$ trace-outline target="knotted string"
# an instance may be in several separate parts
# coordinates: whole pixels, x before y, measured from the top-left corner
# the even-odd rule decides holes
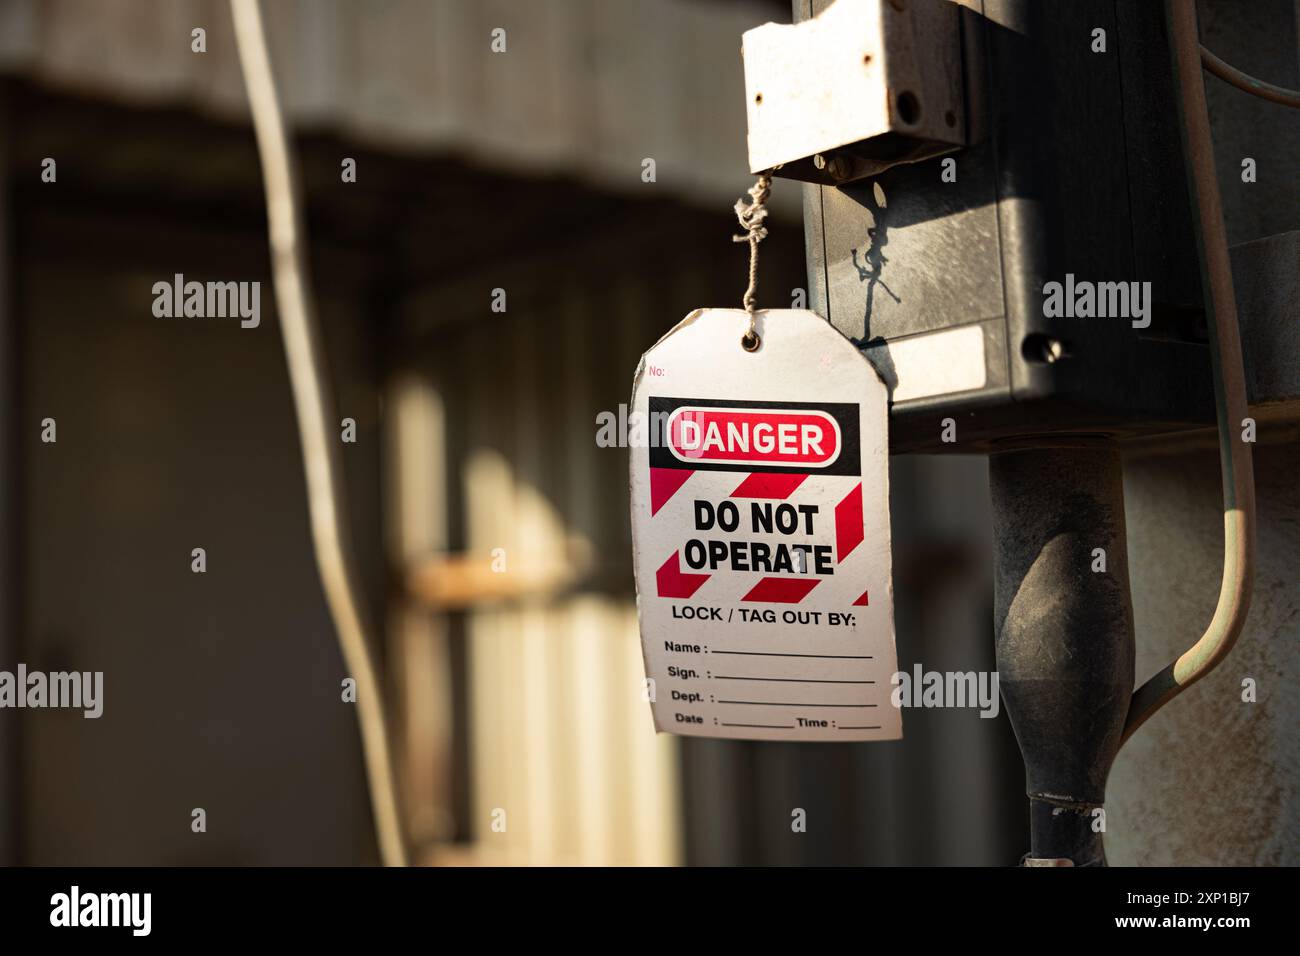
[[[748,242],[750,247],[750,258],[748,282],[742,301],[748,316],[747,329],[741,341],[742,347],[749,351],[756,351],[761,343],[756,330],[756,306],[758,251],[758,243],[768,235],[764,222],[768,213],[766,203],[770,193],[771,177],[767,172],[758,176],[756,184],[747,191],[751,198],[748,204],[741,198],[734,206],[738,221],[745,234],[732,237],[734,242]]]

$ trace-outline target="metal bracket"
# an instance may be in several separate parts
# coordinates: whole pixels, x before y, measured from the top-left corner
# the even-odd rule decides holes
[[[963,94],[959,6],[949,0],[838,0],[818,17],[791,26],[769,23],[744,33],[743,43],[748,109],[748,143],[751,172],[773,171],[776,176],[832,185],[872,176],[898,163],[915,162],[957,149],[966,143],[965,103]]]

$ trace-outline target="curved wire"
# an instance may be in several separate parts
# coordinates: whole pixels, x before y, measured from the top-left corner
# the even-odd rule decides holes
[[[270,63],[259,0],[231,0],[237,48],[244,76],[260,157],[266,195],[274,287],[303,454],[312,539],[319,575],[346,666],[356,682],[356,705],[379,848],[385,865],[406,866],[407,859],[396,792],[384,706],[371,640],[362,616],[356,572],[350,559],[338,447],[328,423],[334,420],[331,398],[324,384],[327,377],[303,242],[295,156],[287,137]]]
[[[1199,46],[1201,61],[1205,69],[1222,80],[1248,93],[1276,103],[1292,107],[1300,108],[1300,92],[1268,83],[1243,72],[1232,66],[1202,45]]]
[[[1213,333],[1210,340],[1219,437],[1224,519],[1224,559],[1220,593],[1214,615],[1204,634],[1191,648],[1140,687],[1133,696],[1120,745],[1168,701],[1210,672],[1231,650],[1242,631],[1249,608],[1253,583],[1255,542],[1255,492],[1250,444],[1237,438],[1237,430],[1248,413],[1245,375],[1230,263],[1215,168],[1212,139],[1200,63],[1201,57],[1194,0],[1168,0],[1167,8],[1171,29],[1185,147],[1202,253],[1208,320]]]

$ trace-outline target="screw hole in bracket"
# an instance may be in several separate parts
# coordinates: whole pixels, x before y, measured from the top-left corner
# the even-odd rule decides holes
[[[895,100],[896,112],[899,119],[904,125],[913,126],[920,122],[921,114],[921,104],[914,93],[905,90],[899,93]]]

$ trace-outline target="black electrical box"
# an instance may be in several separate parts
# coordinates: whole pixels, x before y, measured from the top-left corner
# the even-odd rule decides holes
[[[965,148],[839,185],[805,183],[804,207],[811,305],[864,350],[892,388],[891,443],[894,452],[987,452],[1003,442],[1081,433],[1131,438],[1214,424],[1211,365],[1171,56],[1161,2],[970,0],[959,5]],[[822,12],[832,0],[795,0],[796,23]],[[929,104],[913,95],[908,109],[924,112]],[[818,157],[818,166],[834,166],[834,152]]]

